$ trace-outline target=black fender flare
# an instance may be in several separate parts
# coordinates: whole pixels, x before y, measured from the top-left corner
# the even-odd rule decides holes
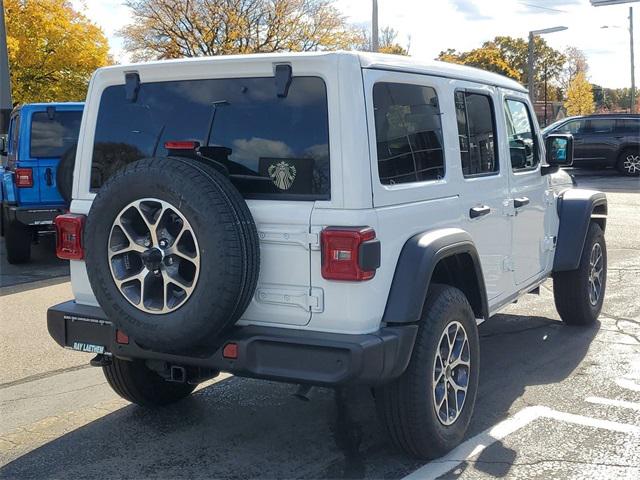
[[[398,260],[382,321],[390,324],[399,323],[414,323],[420,321],[425,300],[436,267],[441,260],[461,254],[467,254],[471,259],[475,276],[474,288],[478,288],[478,297],[475,302],[470,299],[476,315],[488,320],[489,314],[488,303],[479,255],[470,234],[461,229],[455,228],[447,228],[423,232],[413,236],[405,244],[402,249]]]
[[[607,206],[607,199],[605,193],[593,190],[579,189],[567,189],[559,195],[557,204],[559,220],[559,226],[553,268],[553,272],[572,271],[578,268],[590,222],[594,219],[598,221],[604,230],[606,226]]]

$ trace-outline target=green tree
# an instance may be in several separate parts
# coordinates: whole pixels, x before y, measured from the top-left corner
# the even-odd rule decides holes
[[[7,41],[13,98],[17,103],[81,100],[85,98],[88,81],[94,70],[111,62],[108,43],[102,30],[73,8],[68,0],[4,0],[7,35]]]
[[[135,60],[139,60],[271,52],[328,50],[348,48],[359,42],[360,32],[346,21],[334,5],[335,0],[128,0],[124,2],[133,10],[133,23],[120,31],[125,41],[125,47],[132,55]]]
[[[481,47],[465,52],[459,52],[454,49],[448,49],[441,52],[438,56],[438,60],[472,66],[504,75],[522,83],[527,82],[528,56],[528,43],[525,39],[506,36],[497,36],[493,40],[483,43]],[[565,55],[549,46],[543,38],[535,36],[534,45],[534,53],[536,77],[536,82],[543,96],[545,74],[548,82],[555,82],[565,62]]]
[[[564,104],[568,116],[577,115],[584,115],[593,113],[595,109],[593,90],[591,84],[587,81],[586,76],[583,72],[579,72],[570,84],[567,91],[567,97]]]

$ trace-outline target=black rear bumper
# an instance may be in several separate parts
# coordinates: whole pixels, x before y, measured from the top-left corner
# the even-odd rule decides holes
[[[6,214],[9,221],[21,223],[25,225],[37,227],[41,229],[52,229],[55,218],[59,215],[65,213],[65,208],[61,206],[31,206],[21,207],[9,205],[6,205]]]
[[[116,329],[100,308],[80,305],[70,301],[49,308],[47,316],[48,330],[53,339],[61,346],[91,353],[102,353],[122,358],[166,361],[170,365],[199,367],[228,372],[234,375],[280,381],[327,386],[337,386],[352,383],[372,385],[388,382],[402,374],[408,365],[417,332],[417,325],[384,327],[374,333],[357,335],[328,333],[257,326],[237,327],[227,334],[215,352],[205,357],[185,356],[152,351],[138,346],[132,338],[127,345],[116,343]],[[229,342],[237,345],[237,359],[223,358],[223,349]]]

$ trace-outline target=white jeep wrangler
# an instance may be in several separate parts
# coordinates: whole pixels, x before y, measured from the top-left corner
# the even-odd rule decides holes
[[[48,309],[49,334],[62,346],[96,354],[91,364],[102,367],[110,386],[124,398],[144,406],[172,403],[190,394],[198,383],[221,373],[302,384],[338,387],[352,382],[373,386],[381,417],[395,443],[409,453],[426,459],[441,455],[461,442],[472,415],[480,375],[478,324],[553,276],[556,308],[566,324],[594,324],[602,307],[606,278],[606,198],[603,193],[576,189],[558,165],[572,165],[572,136],[552,135],[543,143],[526,91],[516,82],[491,73],[449,64],[421,63],[405,57],[342,52],[207,58],[110,67],[98,70],[91,81],[78,144],[70,214],[57,217],[58,255],[70,260],[74,299]]]

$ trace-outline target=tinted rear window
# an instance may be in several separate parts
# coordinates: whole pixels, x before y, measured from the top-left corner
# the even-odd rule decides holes
[[[615,129],[616,133],[626,133],[635,135],[640,137],[640,119],[619,119],[615,121]]]
[[[69,149],[76,145],[78,138],[82,115],[82,111],[55,111],[50,114],[47,112],[37,112],[32,115],[31,128],[30,156],[41,158],[60,157]]]
[[[284,197],[307,199],[327,199],[330,193],[328,118],[326,88],[322,79],[315,77],[294,77],[286,98],[278,97],[274,77],[265,78],[217,79],[146,83],[141,83],[137,99],[134,103],[126,100],[124,86],[111,86],[103,92],[97,122],[93,154],[92,189],[98,188],[117,170],[130,162],[146,157],[171,155],[164,144],[171,141],[197,141],[202,147],[205,156],[228,170],[232,181],[245,196],[255,198]]]

